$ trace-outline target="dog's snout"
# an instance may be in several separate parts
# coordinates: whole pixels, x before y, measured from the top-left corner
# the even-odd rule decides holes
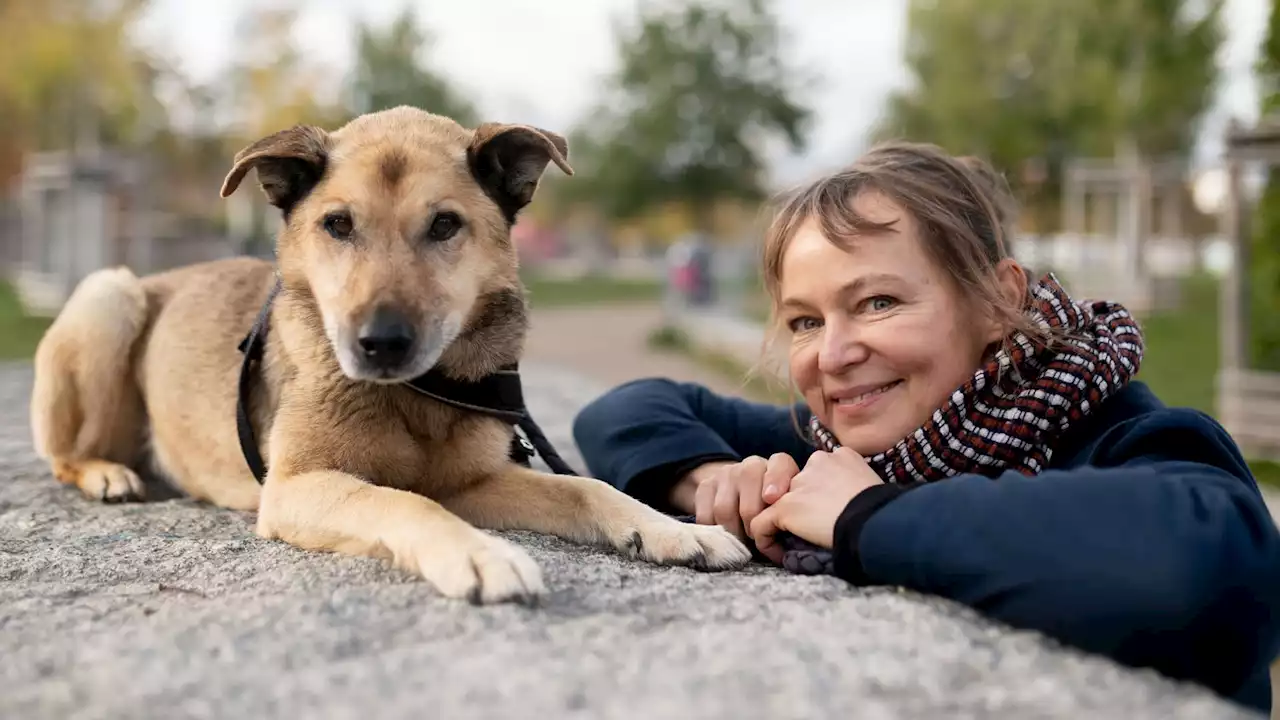
[[[361,327],[357,341],[365,360],[371,364],[384,369],[391,369],[401,366],[407,359],[416,339],[414,328],[401,313],[387,306],[378,306]]]

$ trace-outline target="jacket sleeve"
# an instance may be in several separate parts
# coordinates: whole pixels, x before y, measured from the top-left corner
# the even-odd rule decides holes
[[[1031,478],[1011,472],[993,480],[977,476],[964,476],[851,502],[835,528],[837,572],[856,583],[898,585],[958,601],[1009,625],[1037,630],[1076,646],[1138,667],[1153,667],[1169,676],[1197,681],[1227,696],[1255,693],[1244,701],[1270,703],[1258,697],[1280,636],[1280,534],[1247,467],[1231,439],[1217,423],[1195,411],[1168,408],[1112,429],[1101,464],[1073,469],[1051,470]]]
[[[808,409],[802,404],[792,407],[770,405],[719,395],[700,385],[650,377],[615,387],[583,408],[574,419],[573,434],[590,474],[649,504],[666,510],[666,498],[672,485],[682,474],[705,462],[716,460],[738,460],[751,455],[768,456],[777,452],[790,453],[802,467],[812,449],[797,432],[796,419],[802,428],[808,421]]]

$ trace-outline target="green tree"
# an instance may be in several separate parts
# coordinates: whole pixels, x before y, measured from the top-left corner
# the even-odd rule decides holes
[[[935,142],[955,152],[982,154],[1007,173],[1016,187],[1026,163],[1039,160],[1048,174],[1044,190],[1056,198],[1064,161],[1071,156],[1110,156],[1128,147],[1145,158],[1184,154],[1192,143],[1201,118],[1212,99],[1217,75],[1215,56],[1222,39],[1221,0],[929,0],[912,0],[909,7],[906,62],[915,80],[910,87],[892,96],[874,138],[898,137]]]
[[[337,95],[326,97],[316,90],[333,87],[325,81],[331,70],[310,62],[293,40],[292,33],[299,11],[293,6],[264,6],[252,8],[237,20],[237,59],[227,70],[223,84],[224,102],[237,123],[228,139],[232,153],[250,141],[298,123],[309,123],[331,128],[344,120],[345,112]]]
[[[713,207],[722,200],[757,200],[764,195],[766,182],[763,146],[778,137],[793,151],[803,148],[811,111],[796,98],[805,80],[801,71],[783,62],[781,30],[768,1],[716,2],[689,0],[676,7],[644,5],[633,25],[615,27],[620,53],[619,67],[607,80],[601,101],[569,138],[577,176],[563,188],[570,199],[589,201],[608,217],[628,220],[675,202],[687,206],[700,227],[708,227]]]
[[[385,29],[380,30],[363,23],[356,30],[356,58],[350,84],[350,102],[352,112],[358,115],[400,105],[410,105],[449,117],[466,126],[478,124],[478,114],[474,105],[449,84],[445,78],[428,67],[427,56],[434,37],[419,26],[415,12],[407,7]]]
[[[1252,293],[1250,340],[1251,364],[1260,369],[1280,372],[1280,175],[1275,168],[1268,168],[1267,179],[1253,218],[1250,277]],[[1255,70],[1259,84],[1262,117],[1273,120],[1280,115],[1280,14],[1273,0],[1268,25]]]
[[[90,4],[79,0],[5,0],[0,3],[0,188],[14,179],[23,155],[27,151],[72,147],[78,140],[114,145],[129,145],[144,142],[146,129],[163,123],[163,112],[152,91],[155,78],[154,59],[133,43],[129,34],[149,4],[144,0],[107,0]]]

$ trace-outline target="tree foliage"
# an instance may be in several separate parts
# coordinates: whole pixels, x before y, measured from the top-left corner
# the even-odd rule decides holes
[[[764,194],[766,183],[763,146],[778,139],[792,150],[802,149],[811,113],[797,98],[805,76],[783,61],[781,30],[768,1],[714,2],[690,0],[675,7],[644,5],[633,24],[616,26],[620,65],[607,81],[601,103],[569,137],[578,176],[569,186],[570,196],[591,201],[608,217],[627,220],[673,203],[688,205],[697,222],[705,227],[713,207],[721,200],[756,200]]]
[[[356,56],[350,84],[350,109],[353,114],[362,114],[401,105],[411,105],[449,117],[466,126],[474,126],[479,120],[475,106],[426,63],[433,36],[418,25],[415,11],[407,7],[385,29],[379,29],[363,23],[356,30]]]
[[[142,142],[142,130],[163,124],[163,110],[154,97],[153,88],[157,70],[151,57],[130,40],[129,31],[147,8],[147,0],[106,0],[89,4],[80,0],[5,0],[0,3],[0,188],[10,182],[19,172],[24,151],[69,147],[79,138],[115,145]]]
[[[249,9],[237,22],[236,34],[240,43],[236,60],[227,71],[225,81],[226,102],[233,108],[237,126],[231,143],[238,145],[300,122],[328,126],[341,122],[346,115],[338,93],[326,98],[317,89],[333,88],[330,69],[313,64],[298,47],[292,36],[298,13],[296,7],[260,5]]]
[[[1039,160],[1047,172],[1047,189],[1058,189],[1064,160],[1073,156],[1111,156],[1129,140],[1141,157],[1183,155],[1192,144],[1202,116],[1212,100],[1218,71],[1214,57],[1223,40],[1220,0],[914,0],[909,5],[905,61],[914,77],[914,85],[892,96],[874,138],[898,137],[935,142],[955,152],[982,154],[1007,173],[1016,187],[1027,160]]]
[[[1269,168],[1265,185],[1253,218],[1250,277],[1252,292],[1250,347],[1251,364],[1260,369],[1280,372],[1280,173],[1277,168]],[[1267,30],[1260,51],[1256,69],[1259,85],[1262,116],[1274,119],[1280,116],[1280,14],[1273,0]]]

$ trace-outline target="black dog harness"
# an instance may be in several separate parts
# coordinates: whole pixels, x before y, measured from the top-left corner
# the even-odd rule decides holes
[[[513,364],[474,382],[459,381],[448,377],[436,369],[405,382],[407,387],[420,394],[458,409],[488,415],[502,420],[513,426],[513,437],[509,453],[511,461],[530,468],[530,459],[536,452],[554,473],[564,475],[578,475],[558,454],[525,407],[518,366]],[[254,377],[253,364],[262,361],[271,306],[281,289],[281,283],[277,280],[249,332],[237,347],[243,356],[239,377],[236,414],[237,427],[242,453],[259,483],[264,482],[268,471],[259,451],[249,414],[250,396]]]

